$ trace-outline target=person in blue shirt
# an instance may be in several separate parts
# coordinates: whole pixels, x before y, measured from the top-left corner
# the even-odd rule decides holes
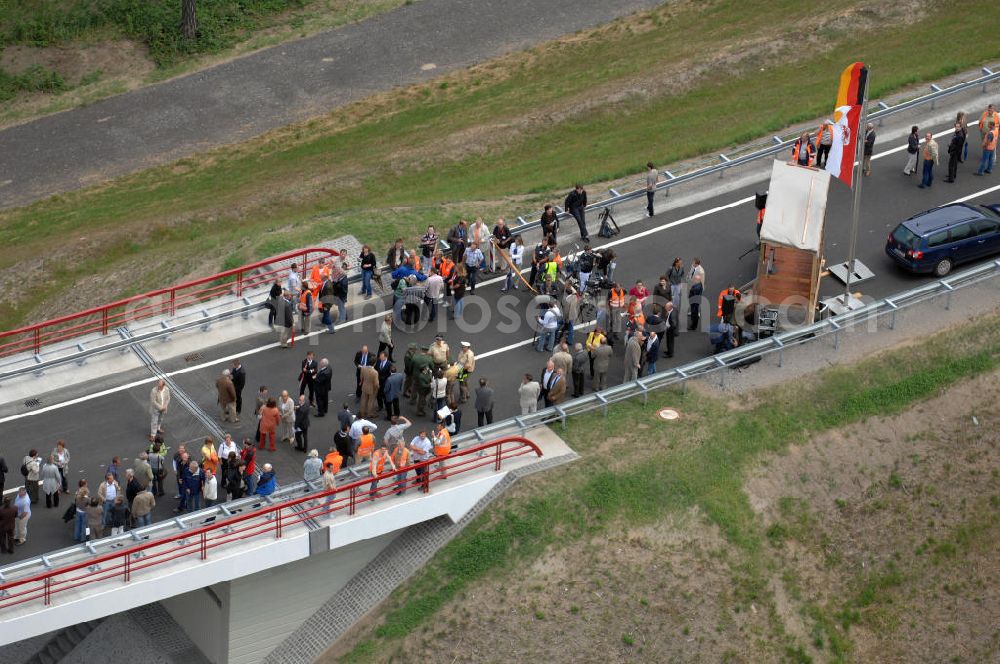
[[[276,476],[271,463],[265,463],[257,487],[256,494],[264,496],[271,495],[277,488]]]

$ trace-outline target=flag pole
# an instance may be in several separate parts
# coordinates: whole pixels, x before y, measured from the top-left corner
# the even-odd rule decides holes
[[[867,93],[870,86],[870,70],[868,68],[857,134],[854,138],[855,142],[854,154],[857,159],[853,177],[854,192],[852,214],[852,223],[849,250],[849,255],[846,265],[845,289],[843,299],[843,304],[847,310],[850,310],[851,295],[850,290],[851,280],[855,269],[857,237],[859,222],[860,202],[863,174],[863,161],[864,137],[867,131],[867,109],[868,97]]]

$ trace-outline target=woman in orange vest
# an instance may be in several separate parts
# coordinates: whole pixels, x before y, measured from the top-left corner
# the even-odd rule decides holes
[[[431,264],[433,268],[437,270],[445,282],[445,297],[451,297],[451,280],[455,266],[455,264],[448,255],[444,255],[440,252],[436,252]]]
[[[808,132],[803,132],[800,137],[793,146],[792,155],[792,162],[802,166],[813,166],[815,157],[816,149],[809,137]]]
[[[311,316],[313,312],[313,302],[314,304],[313,294],[310,288],[311,285],[309,281],[303,281],[302,286],[302,290],[299,296],[299,303],[298,308],[300,316],[300,333],[304,335],[310,333],[311,329]]]
[[[403,472],[397,472],[393,482],[397,485],[396,495],[401,495],[405,493],[406,489],[405,479],[408,474],[406,470],[401,470],[410,465],[410,452],[407,448],[404,440],[401,438],[397,440],[396,445],[391,454],[391,459],[397,470]]]
[[[983,137],[982,144],[982,153],[980,166],[974,174],[980,176],[984,174],[990,174],[993,168],[998,142],[998,131],[1000,131],[1000,125],[998,125],[991,119],[988,125],[988,130]]]
[[[381,444],[373,453],[371,457],[369,470],[373,480],[370,486],[370,491],[374,492],[378,485],[380,477],[385,474],[385,466],[386,462],[390,465],[391,472],[396,472],[396,467],[389,453],[384,444]],[[372,498],[376,497],[373,493]]]
[[[375,449],[375,437],[370,431],[369,427],[366,426],[362,428],[362,435],[360,436],[358,448],[356,452],[356,456],[359,463],[366,459],[370,459]]]
[[[445,457],[449,455],[452,448],[451,435],[447,430],[443,422],[439,422],[436,426],[436,431],[433,440],[433,450],[436,457]],[[443,459],[437,466],[441,473],[442,478],[446,477],[446,473],[444,469],[445,463]]]
[[[987,108],[981,116],[978,123],[978,127],[982,138],[985,138],[986,133],[989,131],[989,122],[994,122],[996,127],[1000,129],[1000,112],[997,112],[993,104],[989,104]]]

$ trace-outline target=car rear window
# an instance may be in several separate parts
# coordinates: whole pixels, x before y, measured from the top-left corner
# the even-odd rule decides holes
[[[927,243],[928,247],[937,247],[946,244],[949,240],[949,235],[947,230],[929,235]]]
[[[892,236],[896,243],[901,246],[907,248],[913,248],[917,236],[902,224],[900,223],[892,233]]]

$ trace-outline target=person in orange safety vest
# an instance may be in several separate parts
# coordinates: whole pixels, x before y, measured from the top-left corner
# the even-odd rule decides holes
[[[446,457],[451,453],[452,445],[451,436],[443,422],[439,422],[436,426],[435,433],[433,439],[433,447],[434,455],[438,457]],[[445,462],[443,458],[437,466],[441,473],[442,478],[446,476],[444,469]]]
[[[723,306],[724,300],[727,295],[733,296],[735,302],[739,302],[741,298],[741,292],[731,284],[727,288],[721,291],[718,297],[718,304],[717,317],[722,318],[723,316]]]
[[[375,491],[378,485],[379,479],[386,474],[385,466],[388,462],[392,473],[396,471],[396,467],[384,443],[374,450],[368,466],[373,480],[370,486],[370,491]]]
[[[391,454],[391,459],[397,470],[394,480],[397,486],[396,494],[401,495],[405,493],[406,489],[405,480],[407,475],[407,471],[397,472],[410,464],[410,452],[407,448],[405,441],[401,438],[396,441],[396,445]]]
[[[802,166],[813,166],[814,164],[816,149],[807,132],[803,132],[800,137],[793,146],[791,162]]]
[[[336,473],[340,471],[343,462],[343,458],[335,448],[331,448],[329,452],[324,459],[324,468],[328,467],[332,467],[332,472]]]

